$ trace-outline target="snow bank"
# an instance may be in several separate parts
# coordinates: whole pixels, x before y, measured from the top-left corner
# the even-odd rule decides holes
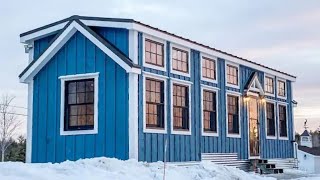
[[[27,164],[16,162],[10,162],[0,163],[0,180],[59,180],[63,179],[74,180],[102,180],[100,179],[109,180],[107,179],[116,180],[163,180],[163,163],[159,162],[155,163],[145,163],[134,160],[123,161],[115,159],[105,158],[95,158],[91,159],[79,160],[75,162],[68,161],[58,164],[45,163],[41,164]],[[203,163],[190,167],[179,167],[172,165],[167,165],[166,170],[166,180],[206,180],[210,179],[229,180],[240,179],[238,180],[263,179],[274,179],[269,177],[263,177],[242,171],[236,168],[220,166],[209,163]]]

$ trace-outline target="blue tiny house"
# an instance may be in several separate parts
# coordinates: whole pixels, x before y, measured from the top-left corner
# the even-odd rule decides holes
[[[124,159],[134,158],[140,161],[154,162],[166,160],[172,162],[201,161],[203,153],[236,153],[239,159],[261,158],[266,159],[285,159],[294,157],[294,133],[292,85],[297,77],[224,52],[130,19],[122,19],[73,16],[19,35],[30,56],[29,64],[19,77],[21,82],[28,84],[28,102],[29,110],[27,148],[27,162],[58,162],[103,156]]]

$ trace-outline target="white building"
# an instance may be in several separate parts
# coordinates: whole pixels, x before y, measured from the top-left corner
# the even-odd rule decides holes
[[[297,157],[299,162],[299,169],[304,170],[310,173],[315,173],[320,174],[320,147],[312,147],[312,138],[310,134],[306,129],[301,135],[300,144],[298,147],[297,153]]]

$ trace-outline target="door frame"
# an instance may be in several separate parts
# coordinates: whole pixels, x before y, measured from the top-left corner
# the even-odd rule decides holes
[[[250,99],[255,98],[253,99],[257,99],[258,111],[257,109],[258,115],[258,121],[259,123],[261,122],[260,115],[260,105],[259,94],[250,93],[250,95],[246,98],[250,98],[246,101],[247,120],[247,124],[248,142],[248,159],[260,159],[261,157],[261,128],[259,124],[259,128],[259,156],[250,156],[250,123],[249,104]]]

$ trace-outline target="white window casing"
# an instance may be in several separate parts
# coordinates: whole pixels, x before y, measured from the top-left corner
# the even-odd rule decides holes
[[[80,74],[72,75],[60,76],[59,78],[61,82],[61,91],[60,118],[60,135],[74,135],[93,134],[97,134],[98,132],[98,88],[99,90],[98,83],[99,74],[98,72],[96,73],[92,73]],[[84,79],[94,79],[94,128],[91,130],[78,130],[66,131],[64,130],[65,122],[64,124],[65,118],[64,120],[65,106],[65,82],[68,81],[78,80],[82,80]]]
[[[167,82],[168,78],[164,76],[143,72],[143,132],[146,133],[153,133],[166,134],[167,132]],[[146,81],[146,78],[150,78],[162,81],[164,82],[164,129],[148,128],[146,126],[146,92],[145,94],[146,89],[145,85]]]
[[[226,101],[226,131],[227,137],[234,138],[241,138],[241,119],[240,121],[241,113],[240,115],[241,111],[241,107],[240,104],[242,103],[241,98],[241,93],[230,91],[226,91],[225,99]],[[238,113],[239,129],[239,134],[233,134],[228,132],[228,99],[228,95],[235,96],[239,97],[238,98],[238,108],[239,112]]]
[[[220,92],[218,88],[207,86],[203,86],[202,84],[201,89],[201,128],[202,136],[219,136],[219,92]],[[215,92],[216,94],[216,121],[217,131],[215,132],[205,132],[203,126],[204,128],[203,119],[203,94],[204,90],[209,90],[207,91]]]
[[[240,80],[240,68],[239,64],[237,64],[227,61],[225,61],[225,85],[228,87],[239,89],[240,87],[239,88]],[[228,83],[227,76],[228,76],[227,73],[227,69],[228,65],[236,67],[238,69],[237,73],[238,83],[237,85],[231,84]]]
[[[190,77],[192,76],[190,74],[191,70],[191,60],[190,62],[191,57],[191,53],[190,49],[183,46],[178,45],[176,44],[170,43],[170,62],[169,60],[170,64],[170,73],[171,73],[183,76]],[[173,59],[172,52],[173,48],[181,49],[182,50],[187,52],[188,54],[188,71],[187,73],[175,70],[173,70],[172,64],[173,62],[172,57]]]
[[[144,34],[143,34],[142,51],[143,51],[142,55],[143,61],[142,60],[144,68],[145,67],[154,69],[166,72],[167,70],[167,45],[166,41],[156,37],[150,35]],[[164,45],[163,48],[164,48],[163,55],[164,66],[163,67],[147,63],[145,59],[145,43],[146,39],[147,39],[160,43]]]
[[[218,67],[218,61],[217,57],[211,56],[204,53],[200,53],[200,60],[201,58],[200,67],[200,72],[201,80],[213,83],[218,83],[218,74],[217,69],[218,71],[217,65]],[[202,62],[204,58],[203,57],[213,60],[215,63],[215,80],[209,78],[203,77],[203,73],[202,71],[203,67],[203,63]]]
[[[192,82],[188,81],[180,80],[174,78],[170,78],[171,82],[170,87],[171,87],[170,89],[171,103],[170,107],[171,111],[171,134],[182,135],[191,135],[192,123],[191,118],[192,120],[191,108],[192,104],[191,103],[191,88]],[[174,122],[173,113],[173,84],[180,84],[188,87],[189,97],[189,130],[174,130],[173,127],[173,120]]]

